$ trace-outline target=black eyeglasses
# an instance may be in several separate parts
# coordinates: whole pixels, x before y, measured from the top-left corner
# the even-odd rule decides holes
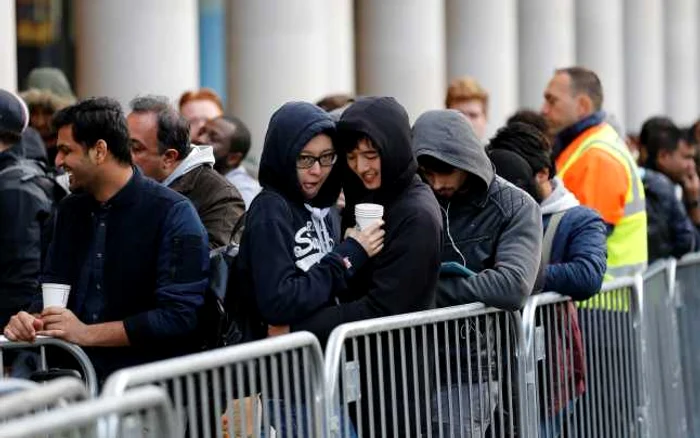
[[[330,153],[327,153],[317,157],[310,155],[302,155],[298,156],[296,163],[296,167],[299,169],[308,169],[314,166],[317,161],[322,167],[329,167],[333,166],[337,159],[337,155],[334,151]]]

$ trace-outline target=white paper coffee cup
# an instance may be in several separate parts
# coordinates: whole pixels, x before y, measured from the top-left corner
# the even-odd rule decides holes
[[[43,300],[44,308],[51,307],[56,307],[65,308],[67,305],[69,294],[71,289],[71,285],[51,283],[43,283],[42,288]]]
[[[384,211],[384,207],[378,204],[365,203],[355,205],[355,215],[357,227],[361,230],[382,219]]]

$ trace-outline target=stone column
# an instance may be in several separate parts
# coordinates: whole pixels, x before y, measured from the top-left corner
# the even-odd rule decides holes
[[[615,116],[620,123],[624,126],[625,115],[624,110],[624,65],[625,61],[623,47],[623,0],[576,0],[576,38],[577,64],[595,71],[601,79],[604,93],[604,109]]]
[[[124,105],[137,95],[150,94],[161,94],[176,100],[183,91],[199,86],[198,25],[197,0],[75,0],[77,94],[81,96],[105,95],[117,98]]]
[[[517,8],[515,0],[447,0],[447,47],[448,75],[450,79],[466,75],[474,76],[489,94],[489,127],[487,135],[491,135],[518,108],[518,77]]]
[[[625,31],[624,35],[625,53],[624,61],[625,73],[625,108],[627,129],[633,132],[639,132],[643,122],[651,116],[663,114],[665,106],[664,49],[663,0],[624,0],[624,8]]]
[[[677,124],[688,125],[698,118],[700,93],[698,82],[699,67],[698,26],[700,15],[698,8],[698,0],[666,0],[664,5],[665,65],[666,76],[665,80],[666,112]]]
[[[251,131],[253,146],[249,157],[252,164],[257,164],[269,120],[274,111],[287,101],[294,100],[315,101],[332,91],[329,85],[330,60],[329,53],[331,47],[328,20],[330,15],[326,0],[233,0],[227,3],[227,27],[228,108],[248,125]]]
[[[357,40],[358,88],[359,94],[393,96],[406,108],[413,121],[424,111],[443,107],[446,88],[445,59],[445,13],[443,0],[356,0]]]
[[[328,75],[327,92],[335,94],[341,93],[354,95],[356,90],[355,81],[355,44],[353,0],[331,0],[324,3],[327,9],[326,30],[328,41]]]
[[[529,0],[518,4],[519,94],[519,106],[539,110],[543,102],[543,92],[555,69],[575,65],[575,33],[574,4],[573,0]]]
[[[3,59],[0,63],[0,88],[12,91],[17,91],[18,86],[17,81],[17,63],[16,40],[16,27],[15,4],[15,0],[0,0],[0,59]]]

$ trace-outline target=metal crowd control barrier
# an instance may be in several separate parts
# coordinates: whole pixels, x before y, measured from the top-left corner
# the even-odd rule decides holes
[[[688,421],[688,437],[700,437],[700,300],[700,294],[698,290],[700,286],[700,252],[685,257],[677,263],[675,289],[673,303],[676,307],[676,313],[678,318],[683,387],[685,394],[686,417]]]
[[[649,417],[650,437],[687,437],[688,430],[685,407],[685,401],[681,365],[678,322],[675,307],[675,277],[676,261],[671,259],[654,263],[644,274],[643,301],[643,325],[644,341],[647,354],[644,361],[648,366],[645,378],[649,386]]]
[[[528,436],[544,438],[565,436],[578,437],[644,437],[646,432],[643,427],[645,423],[644,407],[647,399],[643,381],[641,315],[641,277],[614,280],[605,284],[602,291],[591,299],[579,304],[577,311],[570,298],[552,292],[531,297],[523,311],[523,319],[528,371],[527,405],[535,408],[536,416],[530,409],[527,421]]]
[[[30,380],[23,379],[17,378],[0,378],[0,397],[5,396],[11,394],[15,392],[39,387],[39,384]]]
[[[118,397],[107,397],[89,401],[19,419],[0,425],[0,436],[5,438],[86,437],[128,438],[135,437],[166,438],[176,437],[180,435],[167,395],[162,389],[154,387],[145,387],[129,391]],[[106,434],[106,423],[114,423],[116,427],[111,434]]]
[[[80,380],[73,378],[65,377],[54,380],[48,383],[0,397],[0,422],[11,420],[46,410],[58,408],[73,403],[89,399],[90,397],[84,384]]]
[[[94,367],[85,352],[78,346],[62,340],[50,337],[38,336],[33,343],[19,342],[13,342],[0,335],[0,369],[4,369],[4,365],[3,350],[30,349],[38,348],[40,354],[39,367],[39,371],[47,371],[48,369],[45,346],[56,347],[66,351],[77,361],[82,371],[81,375],[91,396],[97,396],[98,390],[98,382]]]
[[[343,324],[333,331],[328,342],[325,359],[325,376],[327,395],[330,405],[329,419],[330,437],[432,437],[459,436],[476,437],[514,436],[523,430],[522,388],[516,386],[525,380],[515,355],[521,350],[520,314],[485,307],[482,303],[466,305]]]
[[[322,355],[318,340],[307,331],[287,335],[119,370],[109,377],[103,388],[103,396],[121,396],[131,388],[149,384],[156,384],[167,390],[174,402],[177,418],[186,435],[192,437],[222,437],[225,427],[229,437],[259,435],[262,431],[269,437],[273,427],[278,436],[320,438],[324,436],[325,412]],[[262,417],[259,408],[262,403]]]

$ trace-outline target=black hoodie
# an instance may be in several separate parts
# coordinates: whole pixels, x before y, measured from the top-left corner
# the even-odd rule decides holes
[[[385,238],[383,250],[365,265],[350,282],[350,288],[341,305],[323,309],[312,317],[294,325],[293,330],[307,330],[317,335],[324,345],[334,327],[343,323],[434,308],[442,239],[442,220],[438,204],[430,188],[416,176],[417,165],[411,149],[410,126],[406,111],[392,98],[360,98],[344,112],[339,121],[337,138],[341,148],[350,151],[355,147],[347,142],[354,142],[359,135],[368,137],[379,151],[381,159],[381,188],[371,191],[367,190],[358,176],[348,168],[345,158],[338,161],[343,171],[343,184],[346,200],[343,222],[345,227],[354,225],[354,206],[365,201],[384,205]]]
[[[338,145],[347,152],[353,150],[359,137],[368,137],[379,152],[381,160],[381,188],[371,191],[367,190],[358,176],[348,168],[346,160],[340,160],[344,176],[343,180],[346,199],[343,222],[347,226],[354,225],[354,206],[365,201],[384,205],[385,236],[384,248],[361,269],[350,283],[350,288],[341,305],[323,309],[310,318],[294,325],[293,330],[307,330],[317,335],[324,346],[333,328],[344,323],[434,308],[442,242],[442,220],[438,204],[430,188],[416,176],[417,165],[411,149],[409,120],[405,110],[392,98],[362,98],[352,105],[343,113],[338,124]],[[399,385],[395,388],[390,379],[372,379],[370,392],[379,395],[382,385],[386,398],[375,397],[359,404],[362,411],[362,430],[371,428],[370,403],[374,412],[387,412],[383,419],[375,418],[374,428],[381,430],[381,421],[386,420],[386,436],[413,436],[416,426],[401,415],[393,417],[391,404],[396,403],[398,413],[413,409],[413,401],[427,390],[421,378],[406,387]],[[424,376],[421,363],[407,362],[404,367],[397,362],[393,367],[389,360],[379,361],[377,355],[379,345],[371,341],[367,352],[364,345],[354,352],[362,370],[360,386],[365,389],[370,386],[368,375]],[[403,344],[395,338],[393,344],[394,351],[405,351],[405,357],[410,358],[422,350],[423,341],[419,338],[413,345]],[[357,423],[360,418],[352,418]]]
[[[272,116],[268,129],[261,159],[259,178],[264,190],[255,198],[248,211],[238,259],[238,267],[242,277],[246,308],[251,312],[245,315],[253,321],[253,338],[265,337],[267,325],[288,325],[299,321],[331,302],[334,294],[346,288],[346,283],[352,273],[366,261],[367,255],[357,241],[349,239],[337,246],[340,236],[339,220],[333,206],[340,192],[339,168],[333,170],[313,201],[305,201],[297,176],[296,159],[306,144],[315,136],[323,133],[334,135],[335,124],[324,111],[314,105],[306,103],[287,103]],[[321,225],[321,219],[312,218],[311,207],[322,210],[329,209]]]

